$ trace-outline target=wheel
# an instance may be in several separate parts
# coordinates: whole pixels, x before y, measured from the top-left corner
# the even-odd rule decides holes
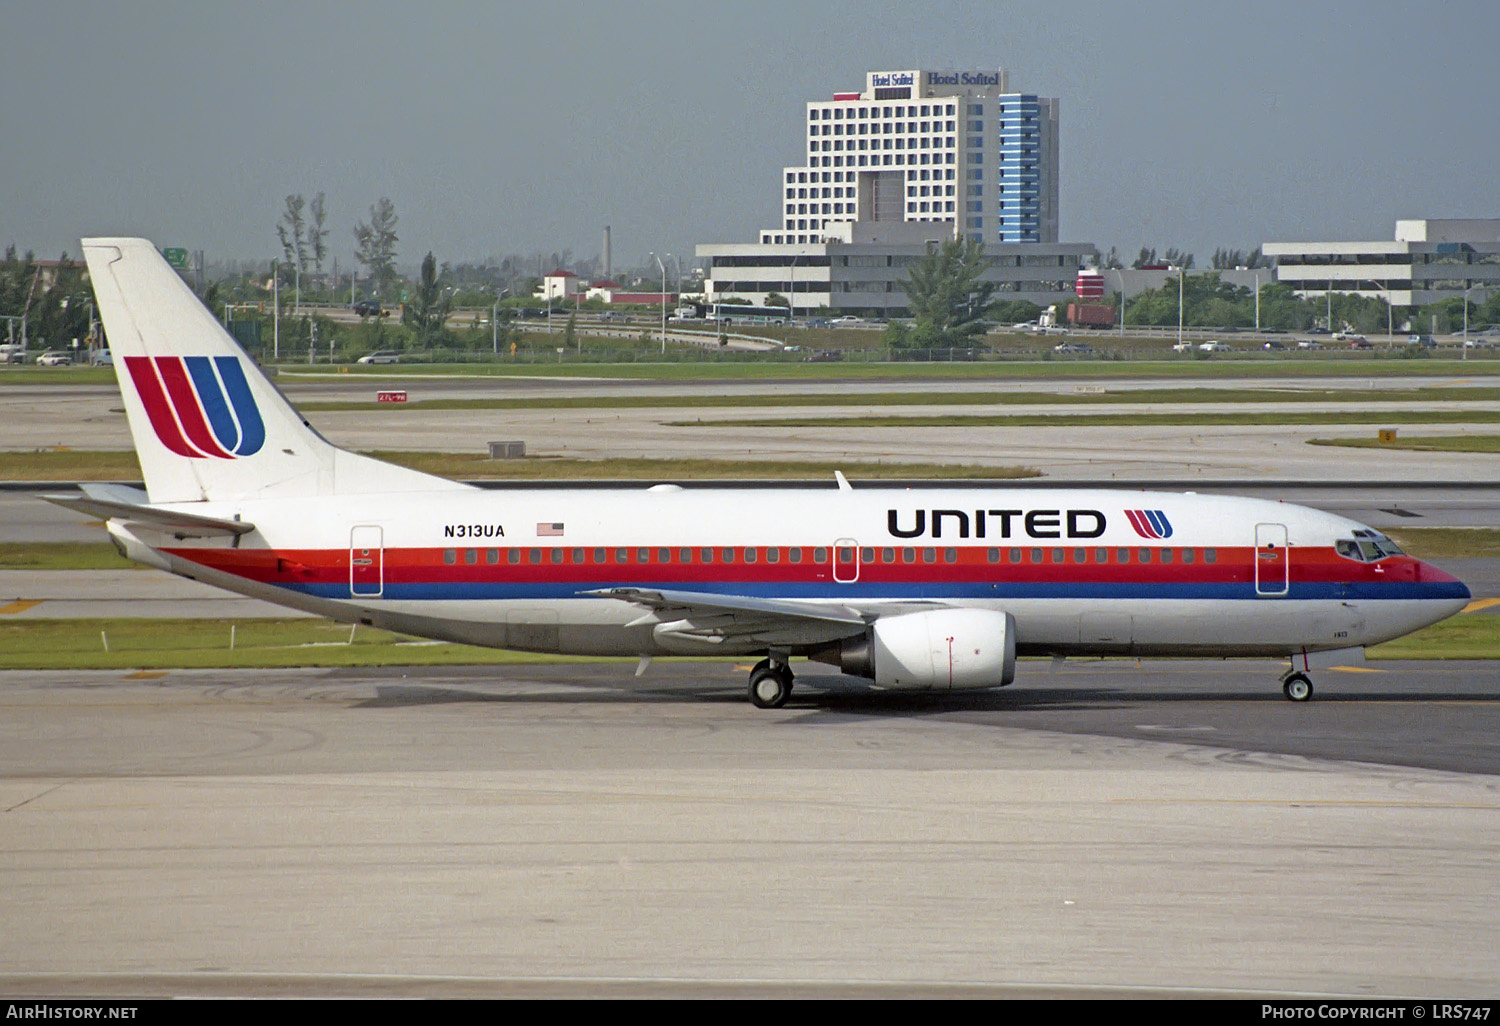
[[[774,709],[784,706],[791,694],[794,679],[788,668],[784,666],[779,667],[769,664],[764,667],[758,667],[751,674],[749,679],[748,694],[750,700],[757,708]]]
[[[1286,698],[1295,702],[1305,702],[1310,698],[1313,692],[1313,687],[1309,678],[1301,673],[1293,673],[1284,680],[1283,690]]]

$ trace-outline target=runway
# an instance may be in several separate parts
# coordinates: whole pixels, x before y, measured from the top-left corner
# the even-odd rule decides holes
[[[127,993],[502,996],[1140,996],[1244,994],[1489,997],[1500,974],[1494,731],[1500,693],[1461,666],[1408,665],[1399,676],[1348,675],[1307,706],[1283,702],[1265,664],[1171,663],[1153,667],[1027,664],[1023,683],[1000,692],[950,699],[852,697],[801,689],[785,710],[757,711],[741,700],[742,674],[725,664],[671,663],[636,682],[620,663],[483,670],[0,674],[0,853],[0,962],[7,995]]]

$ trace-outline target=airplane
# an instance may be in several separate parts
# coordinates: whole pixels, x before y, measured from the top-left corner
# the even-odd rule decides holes
[[[999,687],[1014,681],[1020,656],[1275,657],[1289,662],[1280,679],[1288,700],[1310,699],[1313,671],[1362,661],[1365,648],[1442,620],[1465,607],[1470,591],[1451,575],[1403,553],[1387,536],[1358,522],[1298,505],[1221,495],[1093,489],[853,488],[840,473],[833,488],[698,490],[669,483],[637,488],[489,490],[388,464],[332,445],[306,421],[219,324],[147,239],[95,238],[82,244],[146,487],[92,484],[49,500],[103,519],[116,547],[132,560],[217,587],[332,619],[443,641],[564,655],[636,657],[638,676],[655,656],[755,656],[747,697],[757,708],[782,708],[793,692],[793,656],[830,664],[878,689],[938,692]]]

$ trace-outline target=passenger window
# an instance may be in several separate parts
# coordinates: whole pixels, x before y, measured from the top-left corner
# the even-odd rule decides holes
[[[988,549],[987,558],[989,563],[994,564],[998,563],[1000,560],[1000,551],[997,547]]]
[[[1139,549],[1139,562],[1142,564],[1147,564],[1151,563],[1151,549],[1143,547]]]
[[[1073,557],[1074,564],[1084,564],[1087,560],[1087,553],[1086,548],[1074,548]]]
[[[847,547],[838,547],[836,551],[837,562],[841,565],[851,565],[854,561],[855,549]]]
[[[1160,550],[1160,562],[1164,564],[1172,563],[1174,557],[1172,548],[1168,547],[1165,547]]]
[[[455,549],[446,549],[444,552],[444,562],[448,565],[454,565],[457,561],[457,554]]]
[[[916,550],[912,547],[906,547],[902,549],[902,563],[909,564],[915,563],[916,559]]]
[[[536,548],[532,548],[528,550],[529,562],[533,565],[539,565],[542,560],[542,554],[540,549]]]
[[[1055,564],[1062,564],[1065,560],[1065,553],[1063,549],[1059,548],[1054,548],[1052,551],[1052,562]]]
[[[1009,562],[1012,564],[1020,564],[1022,561],[1022,549],[1012,547],[1009,551]]]
[[[593,555],[593,562],[601,565],[607,562],[607,550],[603,548],[595,548]]]
[[[882,562],[886,564],[892,564],[896,561],[895,550],[894,548],[887,547],[882,550]]]
[[[793,564],[801,564],[803,560],[803,553],[801,547],[794,547],[789,550],[789,562]]]
[[[944,551],[944,563],[953,564],[957,562],[957,549],[952,547],[947,547]]]
[[[557,548],[550,549],[550,560],[553,565],[561,565],[564,561],[564,550]]]
[[[517,549],[510,549],[507,553],[507,559],[508,563],[513,565],[521,563],[521,552]]]
[[[932,547],[927,547],[923,549],[923,562],[929,564],[936,563],[936,550]]]
[[[572,562],[576,565],[583,565],[586,561],[586,551],[582,548],[575,548],[572,552]]]
[[[778,563],[780,558],[780,549],[777,547],[768,547],[765,554],[767,563]]]
[[[1195,562],[1196,554],[1196,550],[1192,548],[1184,548],[1182,551],[1182,562],[1185,564],[1191,564]]]
[[[826,564],[828,560],[828,553],[826,548],[822,547],[814,547],[814,562],[819,565]]]
[[[650,560],[650,550],[647,548],[638,548],[636,554],[636,561],[640,564],[648,564]]]
[[[682,548],[679,553],[680,562],[684,564],[691,564],[693,552],[690,548]]]
[[[744,553],[744,563],[751,564],[757,562],[758,556],[758,549],[755,547],[748,547]]]
[[[496,565],[499,561],[499,551],[496,549],[488,549],[486,552],[486,562],[490,565]]]
[[[1109,561],[1109,549],[1100,547],[1095,549],[1095,561],[1099,564],[1107,564]]]
[[[1128,564],[1130,561],[1130,550],[1127,548],[1118,548],[1116,554],[1116,561],[1121,564]]]
[[[722,551],[722,562],[726,564],[733,564],[735,561],[735,549],[731,548],[724,548]]]
[[[478,561],[478,551],[474,549],[467,549],[465,552],[465,563],[468,565],[477,565]]]
[[[1216,549],[1208,548],[1204,552],[1204,562],[1209,564],[1216,563],[1217,557]]]
[[[873,564],[875,561],[875,550],[871,547],[866,547],[862,549],[862,562],[869,564]]]
[[[629,553],[627,549],[618,547],[615,551],[615,562],[622,565],[628,563],[629,557]]]
[[[665,547],[658,550],[658,562],[665,564],[671,562],[671,551]]]
[[[1034,548],[1030,550],[1031,556],[1030,562],[1035,565],[1040,565],[1043,561],[1043,550],[1039,548]]]
[[[703,548],[700,553],[701,561],[706,564],[710,564],[714,562],[714,552],[712,548]]]

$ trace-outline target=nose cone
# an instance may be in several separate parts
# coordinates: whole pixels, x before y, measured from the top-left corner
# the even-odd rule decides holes
[[[1467,602],[1472,596],[1468,588],[1457,578],[1445,571],[1426,562],[1415,561],[1416,581],[1424,585],[1430,585],[1441,592],[1444,597],[1461,598]]]

